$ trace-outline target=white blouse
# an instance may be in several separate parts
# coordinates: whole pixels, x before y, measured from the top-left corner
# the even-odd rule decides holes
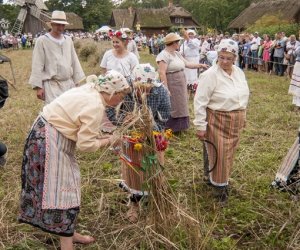
[[[100,64],[100,67],[104,68],[107,70],[115,70],[120,73],[124,76],[127,77],[131,76],[133,70],[135,66],[139,64],[138,57],[137,59],[136,55],[131,52],[128,52],[128,53],[125,57],[121,58],[116,57],[113,53],[113,49],[106,51],[104,55]]]
[[[195,95],[194,102],[194,109],[195,115],[194,124],[197,128],[197,130],[205,131],[207,126],[206,115],[206,107],[212,110],[223,111],[227,111],[242,110],[246,109],[248,103],[249,97],[249,90],[247,82],[245,76],[244,72],[237,66],[233,65],[233,69],[231,75],[229,75],[218,65],[214,65],[204,73],[200,75],[198,87]]]
[[[185,60],[180,53],[176,51],[173,53],[169,53],[168,51],[164,50],[158,54],[156,58],[156,62],[159,63],[160,61],[164,61],[167,65],[167,72],[174,72],[182,70],[185,68]]]

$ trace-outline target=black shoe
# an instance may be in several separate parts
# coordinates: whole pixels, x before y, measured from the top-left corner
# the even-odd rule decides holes
[[[215,187],[215,191],[216,191],[215,197],[218,201],[219,202],[222,204],[226,204],[228,200],[229,195],[228,190],[228,186],[223,186],[221,187]]]
[[[210,180],[209,176],[205,176],[203,177],[203,181],[206,185],[210,186],[214,186],[213,185]]]

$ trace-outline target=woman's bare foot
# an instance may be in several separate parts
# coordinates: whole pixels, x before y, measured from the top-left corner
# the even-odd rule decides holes
[[[73,236],[73,243],[77,243],[86,245],[87,244],[93,243],[96,240],[91,236],[86,235],[82,235],[80,234],[75,232]]]

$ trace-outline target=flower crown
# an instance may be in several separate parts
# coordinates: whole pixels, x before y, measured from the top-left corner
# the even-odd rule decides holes
[[[114,37],[115,36],[120,39],[126,40],[128,37],[125,33],[120,32],[122,31],[117,31],[114,33]]]

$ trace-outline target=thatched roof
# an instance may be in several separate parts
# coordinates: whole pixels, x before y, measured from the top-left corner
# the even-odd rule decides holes
[[[167,12],[163,9],[136,9],[136,16],[134,22],[135,23],[139,23],[141,26],[141,28],[150,28],[148,27],[155,28],[159,28],[172,27],[172,22],[171,24],[169,13]]]
[[[193,17],[191,13],[182,7],[174,5],[171,6],[163,8],[166,12],[168,12],[170,17],[174,17],[191,18],[197,27],[199,24]]]
[[[67,20],[70,25],[67,25],[66,28],[68,30],[82,30],[84,29],[83,25],[82,18],[76,14],[72,12],[67,12],[69,13],[66,13]]]
[[[144,8],[130,9],[113,9],[110,22],[110,26],[114,27],[119,29],[123,27],[127,27],[133,29],[134,24],[139,23],[142,28],[162,28],[171,27],[172,23],[170,17],[174,17],[191,18],[195,24],[195,25],[199,26],[196,20],[194,20],[190,12],[181,7],[177,6],[172,6],[159,9],[151,9],[153,8],[148,9]]]
[[[135,16],[135,11],[136,10],[132,9],[132,13],[127,9],[114,9],[112,12],[111,20],[110,22],[110,26],[116,27],[118,29],[125,27],[132,28]]]
[[[169,16],[176,17],[192,17],[191,13],[186,10],[182,7],[178,6],[174,6],[173,4],[173,6],[162,8],[169,12]]]
[[[247,8],[236,18],[229,24],[228,28],[240,29],[245,28],[249,25],[254,23],[264,15],[272,15],[281,14],[282,19],[290,21],[299,21],[300,15],[300,0],[264,0],[260,2],[253,3]]]

